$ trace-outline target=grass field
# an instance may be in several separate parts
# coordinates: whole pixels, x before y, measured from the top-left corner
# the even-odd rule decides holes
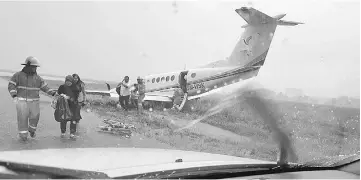
[[[272,106],[274,111],[273,114],[279,119],[279,123],[282,128],[287,130],[294,141],[297,152],[300,156],[300,160],[307,161],[313,158],[320,158],[326,156],[336,156],[340,154],[349,154],[358,152],[360,144],[359,138],[360,136],[360,110],[355,108],[346,108],[323,105],[315,105],[302,103],[279,101],[270,101],[270,106]],[[239,101],[236,105],[226,109],[206,120],[205,122],[211,124],[244,136],[251,137],[254,141],[261,142],[272,142],[270,135],[270,131],[258,117],[250,111],[247,105]],[[205,102],[197,102],[200,104],[207,104],[209,100],[205,100]],[[208,108],[202,105],[201,108]]]
[[[127,115],[122,111],[116,109],[116,102],[104,99],[93,99],[91,107],[100,115],[103,117],[124,121],[135,124],[138,128],[138,132],[173,146],[174,148],[179,149],[216,153],[267,160],[276,160],[278,151],[276,146],[271,137],[271,132],[257,116],[249,108],[241,99],[236,98],[228,102],[232,106],[222,105],[219,112],[208,117],[209,110],[221,104],[218,99],[206,99],[198,101],[192,104],[193,111],[183,113],[171,111],[165,112],[161,111],[147,112],[143,115],[136,115],[136,112],[131,112]],[[347,108],[280,101],[274,101],[268,100],[269,105],[273,107],[273,113],[279,120],[280,126],[287,131],[294,143],[299,158],[299,162],[307,162],[313,160],[347,154],[353,154],[359,152],[360,141],[359,140],[360,135],[359,122],[360,113],[359,109],[353,108]],[[251,139],[251,142],[240,142],[208,137],[196,132],[192,132],[187,129],[179,132],[175,132],[176,127],[168,120],[187,120],[189,121],[201,118],[202,117],[207,117],[201,122],[209,124]]]

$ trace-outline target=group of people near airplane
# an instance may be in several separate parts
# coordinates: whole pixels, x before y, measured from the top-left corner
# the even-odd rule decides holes
[[[15,73],[8,82],[8,90],[16,105],[17,113],[18,132],[20,139],[25,141],[28,139],[28,135],[33,138],[35,137],[40,115],[40,97],[39,92],[40,90],[54,97],[56,101],[54,116],[55,120],[60,124],[61,137],[65,137],[67,123],[70,122],[70,138],[76,138],[77,125],[82,118],[80,113],[81,107],[85,105],[86,98],[85,87],[84,83],[77,74],[70,75],[66,76],[64,83],[59,86],[58,90],[53,90],[49,88],[47,83],[37,73],[37,68],[41,66],[37,58],[30,56],[25,59],[24,68],[20,71]]]
[[[37,69],[40,65],[39,60],[34,57],[30,56],[25,59],[24,68],[20,71],[15,73],[8,82],[8,90],[16,105],[17,113],[18,132],[20,139],[25,141],[28,139],[28,135],[33,138],[35,137],[40,115],[40,97],[39,92],[42,91],[54,97],[53,106],[55,110],[54,115],[55,120],[60,124],[61,137],[65,137],[67,123],[70,122],[70,138],[76,138],[77,125],[82,118],[81,115],[81,109],[85,104],[86,100],[85,83],[80,78],[78,74],[69,75],[65,77],[64,84],[59,86],[58,90],[54,90],[50,89],[44,79],[37,74]],[[141,77],[137,77],[137,83],[131,85],[127,75],[118,85],[116,89],[119,95],[119,103],[123,109],[127,111],[131,108],[142,109],[142,102],[145,96],[145,85]]]
[[[125,76],[123,80],[117,85],[116,90],[119,96],[119,103],[122,108],[126,111],[127,111],[132,108],[136,108],[139,111],[143,110],[142,109],[142,102],[145,96],[145,85],[143,79],[139,76],[137,79],[137,83],[133,84],[130,83],[130,81],[129,76]]]

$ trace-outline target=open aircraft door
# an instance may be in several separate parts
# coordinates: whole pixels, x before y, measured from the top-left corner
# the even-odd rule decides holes
[[[188,71],[184,71],[179,74],[178,82],[180,86],[180,88],[184,91],[182,92],[187,93],[187,77]]]

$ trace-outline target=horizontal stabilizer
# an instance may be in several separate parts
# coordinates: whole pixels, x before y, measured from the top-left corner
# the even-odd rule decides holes
[[[303,24],[305,23],[290,21],[278,20],[277,23],[277,25],[290,26],[294,26],[299,24]]]

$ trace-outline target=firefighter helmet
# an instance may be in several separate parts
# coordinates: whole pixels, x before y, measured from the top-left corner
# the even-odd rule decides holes
[[[35,66],[40,67],[40,63],[39,63],[38,59],[32,56],[28,56],[30,57],[27,57],[24,64],[21,65]]]
[[[138,75],[137,80],[141,80],[143,79],[139,76]]]

